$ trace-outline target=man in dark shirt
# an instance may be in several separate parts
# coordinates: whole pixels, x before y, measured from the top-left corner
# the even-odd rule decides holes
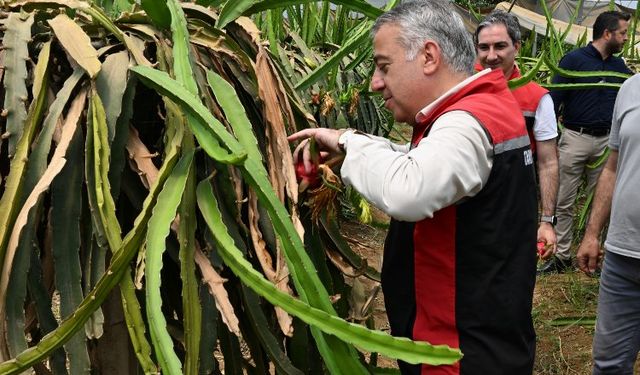
[[[556,90],[551,92],[557,114],[561,111],[564,128],[558,144],[559,158],[559,189],[556,209],[557,221],[557,254],[539,268],[539,273],[562,272],[571,267],[571,258],[570,247],[572,240],[572,230],[574,203],[583,173],[587,173],[588,191],[593,190],[604,163],[596,168],[587,168],[587,165],[594,163],[602,156],[607,144],[613,109],[618,89],[610,88],[595,88],[578,90]],[[608,11],[599,15],[593,26],[593,41],[586,46],[570,52],[563,57],[559,65],[562,69],[572,71],[612,71],[622,73],[632,73],[621,58],[613,55],[620,52],[627,39],[627,32],[630,15],[615,11]],[[599,82],[620,83],[625,79],[614,77],[569,78],[557,75],[553,79],[553,83],[595,83]]]

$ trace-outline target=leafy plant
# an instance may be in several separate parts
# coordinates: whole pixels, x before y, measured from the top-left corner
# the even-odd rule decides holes
[[[310,104],[315,119],[321,126],[338,128],[349,127],[380,135],[388,135],[393,125],[393,120],[382,108],[382,102],[378,95],[369,92],[369,78],[372,72],[372,46],[369,36],[373,21],[383,11],[361,1],[316,2],[306,1],[275,1],[270,3],[261,2],[248,9],[244,14],[254,14],[254,19],[268,38],[272,55],[278,59],[286,77],[296,89],[305,102]],[[386,8],[394,7],[397,1],[391,1]],[[262,13],[254,13],[267,7],[271,9]]]

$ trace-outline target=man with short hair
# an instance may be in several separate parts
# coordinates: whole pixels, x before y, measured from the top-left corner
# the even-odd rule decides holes
[[[537,235],[538,241],[546,244],[546,250],[542,255],[543,260],[555,252],[556,236],[554,228],[556,199],[558,187],[558,162],[556,140],[557,134],[557,123],[552,99],[547,90],[532,81],[513,90],[512,92],[522,111],[531,141],[531,147],[537,160],[538,178],[540,187],[541,209],[541,215]],[[521,46],[521,34],[519,22],[516,15],[497,9],[487,15],[480,23],[475,33],[475,39],[478,62],[482,68],[501,69],[508,81],[521,77],[515,58]]]
[[[578,250],[577,257],[579,268],[587,274],[594,274],[600,255],[600,245],[599,236],[611,211],[611,217],[604,246],[606,250],[600,281],[596,326],[593,342],[593,375],[613,374],[618,375],[632,375],[636,359],[640,350],[640,202],[637,198],[637,188],[640,183],[640,146],[640,75],[635,75],[623,84],[618,95],[613,113],[611,132],[609,139],[610,155],[598,181],[590,216],[583,240]]]
[[[379,92],[396,120],[414,126],[412,139],[409,145],[395,145],[387,139],[357,132],[324,128],[306,129],[290,136],[291,141],[301,141],[294,153],[294,159],[301,157],[307,169],[311,170],[310,137],[322,152],[345,155],[341,173],[344,181],[393,218],[385,244],[382,272],[382,286],[392,335],[460,348],[464,355],[459,364],[443,366],[415,365],[399,362],[402,374],[422,374],[507,375],[532,373],[535,344],[531,313],[533,288],[535,282],[537,207],[532,156],[524,120],[501,72],[488,70],[473,75],[474,45],[460,18],[447,2],[432,0],[403,3],[378,18],[373,29],[375,71],[371,82],[372,89]]]
[[[596,168],[590,168],[589,165],[594,164],[602,157],[607,145],[614,103],[618,91],[613,88],[595,88],[593,89],[552,90],[551,94],[558,114],[561,109],[563,129],[558,145],[559,157],[559,186],[556,210],[557,220],[556,233],[558,237],[557,253],[539,269],[540,273],[561,272],[573,268],[570,249],[572,241],[573,221],[576,195],[581,182],[583,174],[587,175],[587,191],[593,191],[604,162]],[[615,11],[608,11],[599,15],[593,26],[593,41],[586,46],[568,53],[560,61],[559,68],[570,71],[609,71],[632,74],[622,58],[613,55],[622,51],[623,46],[627,39],[627,32],[630,15]],[[625,79],[610,76],[571,78],[555,75],[552,83],[595,83],[599,82],[620,83]]]

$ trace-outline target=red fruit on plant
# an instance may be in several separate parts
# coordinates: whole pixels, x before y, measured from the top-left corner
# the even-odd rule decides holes
[[[301,191],[303,191],[307,188],[315,188],[319,186],[321,182],[318,172],[318,165],[312,164],[309,172],[306,171],[303,161],[300,159],[296,162],[295,169],[297,181],[300,185]]]

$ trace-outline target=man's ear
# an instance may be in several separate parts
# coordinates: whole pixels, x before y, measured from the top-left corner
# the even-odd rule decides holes
[[[516,51],[516,54],[518,54],[520,50],[521,46],[521,42],[519,41],[515,43],[514,42],[514,47]]]
[[[422,53],[424,61],[423,64],[423,73],[427,75],[431,75],[438,69],[442,62],[442,52],[440,47],[435,41],[431,40],[427,40],[424,44]]]

